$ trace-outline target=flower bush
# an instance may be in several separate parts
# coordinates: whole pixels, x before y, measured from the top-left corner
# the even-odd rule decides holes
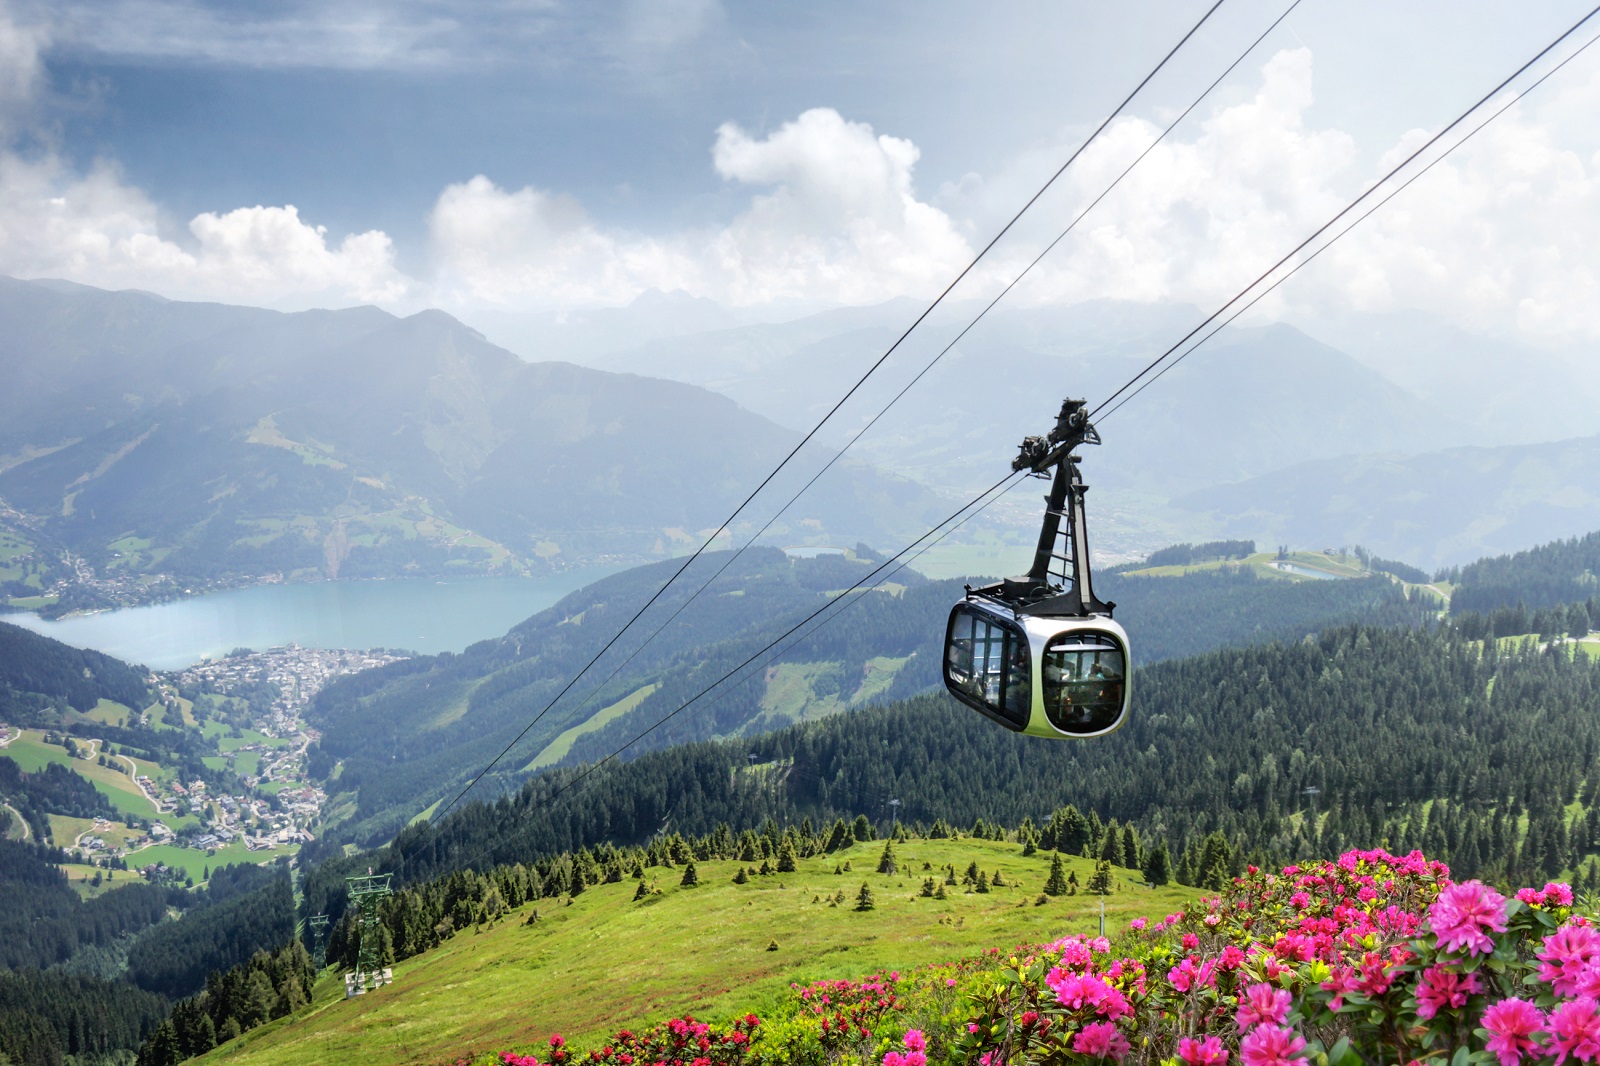
[[[1600,1061],[1600,930],[1574,910],[1571,889],[1556,882],[1507,897],[1479,881],[1453,882],[1441,863],[1372,849],[1269,874],[1252,868],[1221,895],[1159,920],[1136,919],[1116,941],[1076,936],[916,972],[794,986],[788,1004],[762,1024],[750,1015],[724,1030],[681,1018],[638,1037],[625,1033],[587,1058],[593,1063],[658,1066],[921,1066],[942,1061],[990,1066],[1163,1062],[1172,1066],[1346,1066],[1379,1061],[1520,1066]],[[505,1054],[506,1066],[582,1066],[554,1037],[548,1060]]]

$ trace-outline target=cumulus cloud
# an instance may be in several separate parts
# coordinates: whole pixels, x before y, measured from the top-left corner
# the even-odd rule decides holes
[[[656,237],[602,231],[572,199],[532,188],[507,192],[482,175],[446,189],[434,207],[430,225],[441,299],[451,302],[544,306],[625,301],[650,288],[679,289],[739,306],[793,300],[856,304],[936,290],[971,254],[949,217],[916,197],[911,175],[919,153],[910,141],[875,134],[869,125],[847,121],[832,109],[815,109],[760,139],[729,123],[718,129],[712,164],[724,179],[761,189],[726,227]]]
[[[1424,308],[1482,329],[1514,329],[1557,336],[1600,335],[1600,198],[1591,117],[1600,102],[1600,75],[1552,83],[1492,123],[1462,150],[1437,166],[1257,307],[1271,314]],[[1314,100],[1312,54],[1299,48],[1277,53],[1260,71],[1260,88],[1250,99],[1215,110],[1190,136],[1178,135],[1159,146],[1014,293],[1019,302],[1062,303],[1102,297],[1142,300],[1183,300],[1216,307],[1336,213],[1365,186],[1426,141],[1433,131],[1411,130],[1367,171],[1356,167],[1356,144],[1339,129],[1312,129],[1305,118]],[[1158,127],[1131,117],[1115,123],[1065,177],[1059,194],[1042,204],[1033,224],[1036,243],[1061,228],[1158,135]],[[1045,157],[1057,158],[1069,148],[1018,159],[1006,173],[945,188],[935,202],[956,216],[981,220],[984,227],[1026,194]],[[1024,249],[1015,244],[986,276],[991,284],[1021,268]]]
[[[225,209],[176,224],[110,163],[79,169],[37,145],[26,155],[16,148],[44,82],[45,30],[14,17],[0,0],[0,273],[151,289],[171,296],[279,306],[372,302],[403,307],[541,309],[626,303],[647,289],[678,289],[733,305],[865,303],[938,291],[1072,147],[1065,139],[926,197],[916,188],[917,145],[822,107],[761,133],[724,123],[709,144],[709,171],[744,197],[726,223],[670,232],[631,232],[599,222],[562,191],[500,185],[483,174],[445,187],[428,214],[429,244],[415,277],[400,271],[393,242],[382,231],[333,235],[288,204]],[[1561,336],[1600,336],[1600,138],[1591,117],[1600,107],[1600,74],[1578,77],[1575,65],[1421,180],[1261,306],[1273,314],[1421,307],[1471,325]],[[1258,70],[1255,92],[1215,109],[1157,149],[1012,296],[1016,302],[1065,303],[1099,297],[1220,303],[1342,206],[1351,195],[1428,135],[1412,130],[1373,167],[1363,167],[1351,136],[1310,122],[1314,91],[1312,54],[1303,48],[1278,52]],[[1148,121],[1128,117],[1114,124],[971,280],[967,296],[997,289],[1158,134]],[[717,23],[714,0],[640,0],[634,9],[643,39],[660,43]]]
[[[165,233],[159,209],[142,191],[125,183],[114,165],[104,162],[80,172],[47,147],[26,155],[15,148],[16,130],[5,123],[25,124],[44,80],[41,55],[48,42],[42,28],[25,26],[0,2],[0,272],[22,277],[58,277],[111,288],[138,287],[179,298],[220,300],[263,305],[307,306],[324,303],[395,302],[407,294],[408,282],[395,268],[393,243],[379,231],[348,235],[333,246],[324,228],[303,222],[294,206],[249,207],[195,216],[179,240]]]
[[[124,183],[113,166],[100,165],[81,175],[53,156],[33,161],[11,153],[0,154],[0,272],[22,277],[59,277],[110,288],[143,287],[175,298],[216,300],[271,306],[396,302],[407,293],[408,283],[395,267],[393,243],[379,231],[350,235],[332,245],[324,229],[301,220],[294,206],[240,208],[219,214],[202,213],[190,221],[184,242],[164,237],[158,209],[142,192]]]

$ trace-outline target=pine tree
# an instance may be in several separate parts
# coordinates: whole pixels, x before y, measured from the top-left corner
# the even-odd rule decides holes
[[[1058,896],[1068,894],[1068,883],[1060,853],[1056,852],[1053,857],[1050,872],[1043,889],[1047,895]]]
[[[1103,832],[1098,858],[1114,866],[1123,867],[1128,866],[1123,853],[1121,828],[1114,818]]]
[[[987,894],[990,890],[988,878],[986,873],[980,872],[976,883],[975,892]]]
[[[886,842],[876,870],[881,874],[890,875],[896,874],[898,868],[892,840]]]
[[[929,898],[935,896],[936,887],[934,879],[928,876],[923,883],[920,894],[924,897]]]
[[[1010,883],[1003,879],[1001,871],[997,870],[991,879],[990,884],[995,887],[1008,887]]]
[[[832,852],[855,843],[849,828],[842,818],[838,818],[830,830],[825,847],[825,851]]]
[[[857,902],[854,909],[858,911],[867,911],[875,908],[875,904],[874,896],[868,883],[863,882],[857,897]]]
[[[1096,895],[1109,895],[1113,890],[1114,880],[1111,863],[1103,859],[1096,864],[1095,872],[1091,875],[1087,887],[1087,892]]]
[[[780,846],[777,868],[778,872],[792,873],[797,871],[797,860],[795,848],[789,840],[785,839]]]
[[[749,879],[745,867],[741,866],[737,871],[733,879],[733,883],[742,885],[748,883]]]
[[[695,887],[700,883],[695,863],[692,859],[686,863],[680,885],[683,887]]]
[[[1142,867],[1142,850],[1138,833],[1131,821],[1123,827],[1122,851],[1124,860],[1123,864],[1126,868],[1135,869]]]
[[[1165,842],[1158,842],[1147,854],[1143,869],[1144,878],[1151,886],[1160,887],[1169,883],[1172,877],[1170,857]]]
[[[941,882],[937,885],[932,897],[937,900],[946,900],[948,896],[945,883]]]
[[[863,842],[875,839],[870,822],[863,813],[854,820],[852,831],[852,835],[855,841]]]

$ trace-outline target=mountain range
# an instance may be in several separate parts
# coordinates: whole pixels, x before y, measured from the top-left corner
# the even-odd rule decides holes
[[[1308,546],[1360,543],[1384,555],[1444,566],[1537,540],[1567,536],[1596,524],[1581,458],[1599,427],[1600,385],[1586,370],[1587,348],[1548,350],[1517,339],[1479,336],[1419,311],[1227,327],[1122,408],[1099,419],[1105,443],[1084,457],[1098,549],[1128,559],[1175,539],[1236,536]],[[1002,473],[1022,436],[1047,430],[1064,395],[1100,402],[1204,320],[1206,312],[1186,304],[1097,301],[1069,307],[999,307],[962,338],[854,448],[854,455],[937,488],[974,492]],[[629,308],[547,319],[493,317],[484,327],[514,350],[536,340],[597,368],[655,374],[709,387],[782,424],[808,427],[891,345],[923,308],[911,300],[821,312],[784,323],[750,321],[684,294],[651,293]],[[959,333],[979,308],[964,303],[936,310],[841,411],[825,438],[838,447]],[[1023,541],[1036,518],[1035,501],[1006,499],[992,510]],[[1474,470],[1495,471],[1490,503],[1472,482]]]
[[[798,435],[707,390],[684,383],[518,358],[437,310],[402,318],[371,308],[285,314],[257,309],[176,302],[138,292],[109,292],[66,283],[0,281],[0,497],[11,533],[38,546],[62,545],[101,574],[175,573],[185,580],[284,576],[339,577],[508,571],[613,558],[648,560],[699,542],[798,440]],[[848,461],[774,529],[794,542],[834,538],[889,539],[924,527],[937,499],[918,484]]]

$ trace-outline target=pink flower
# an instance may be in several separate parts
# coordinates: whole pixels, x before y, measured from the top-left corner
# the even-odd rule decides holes
[[[1178,1048],[1179,1057],[1190,1066],[1224,1066],[1228,1059],[1229,1054],[1223,1046],[1219,1037],[1212,1035],[1202,1040],[1186,1037],[1180,1040]]]
[[[1337,966],[1332,969],[1329,980],[1319,985],[1322,990],[1334,993],[1334,997],[1330,1000],[1329,1008],[1335,1012],[1342,1010],[1345,995],[1360,991],[1361,983],[1354,968],[1349,966]]]
[[[1446,951],[1466,950],[1473,954],[1487,954],[1493,950],[1495,944],[1486,931],[1505,932],[1507,928],[1506,899],[1495,890],[1477,881],[1470,881],[1443,888],[1429,910],[1429,920],[1439,948]]]
[[[1092,954],[1089,947],[1079,940],[1064,940],[1059,943],[1062,964],[1077,969],[1088,967],[1092,962]]]
[[[1551,882],[1546,884],[1543,891],[1548,903],[1561,907],[1570,907],[1573,902],[1573,895],[1570,886],[1564,883]]]
[[[1540,980],[1551,984],[1557,995],[1570,996],[1577,993],[1584,975],[1600,957],[1600,933],[1593,928],[1568,925],[1561,928],[1546,938],[1537,955],[1542,964],[1538,974]]]
[[[903,1038],[903,1044],[909,1049],[913,1051],[925,1051],[926,1047],[926,1038],[922,1031],[915,1029],[907,1031]]]
[[[1482,1014],[1481,1025],[1491,1034],[1485,1048],[1499,1056],[1501,1066],[1519,1066],[1523,1052],[1541,1050],[1539,1045],[1532,1037],[1543,1029],[1547,1019],[1532,1003],[1516,998],[1509,998],[1493,1004]]]
[[[1220,964],[1224,970],[1235,970],[1245,961],[1246,956],[1243,950],[1233,944],[1229,944],[1224,948],[1220,958]]]
[[[1185,933],[1182,937],[1182,944],[1185,950],[1193,951],[1199,947],[1199,940],[1197,935],[1193,933]]]
[[[1129,924],[1131,931],[1141,931],[1145,930],[1147,923],[1144,918],[1134,918]]]
[[[956,987],[958,981],[954,978],[946,978],[946,987]]]
[[[1071,1049],[1078,1053],[1101,1058],[1109,1057],[1119,1062],[1128,1054],[1130,1047],[1126,1039],[1111,1022],[1096,1022],[1086,1026],[1075,1036]]]
[[[1418,1017],[1425,1020],[1433,1018],[1440,1009],[1461,1009],[1470,995],[1482,991],[1477,973],[1464,975],[1439,967],[1427,967],[1416,991]]]
[[[1072,1010],[1091,1008],[1098,1014],[1112,1021],[1131,1014],[1132,1010],[1123,994],[1093,974],[1080,975],[1063,973],[1058,966],[1046,976],[1046,982],[1056,993],[1058,1003]]]
[[[1561,1003],[1553,1009],[1547,1021],[1550,1038],[1548,1050],[1556,1053],[1555,1061],[1559,1066],[1570,1055],[1582,1061],[1591,1062],[1600,1057],[1600,1012],[1594,999],[1585,997]]]
[[[1240,1047],[1240,1054],[1244,1066],[1289,1066],[1300,1059],[1299,1053],[1305,1046],[1305,1040],[1287,1028],[1269,1025],[1263,1025],[1242,1039]]]
[[[1242,1032],[1252,1027],[1264,1024],[1279,1025],[1287,1017],[1292,1001],[1292,996],[1288,991],[1275,988],[1267,983],[1257,983],[1249,987],[1240,999],[1235,1021]]]

